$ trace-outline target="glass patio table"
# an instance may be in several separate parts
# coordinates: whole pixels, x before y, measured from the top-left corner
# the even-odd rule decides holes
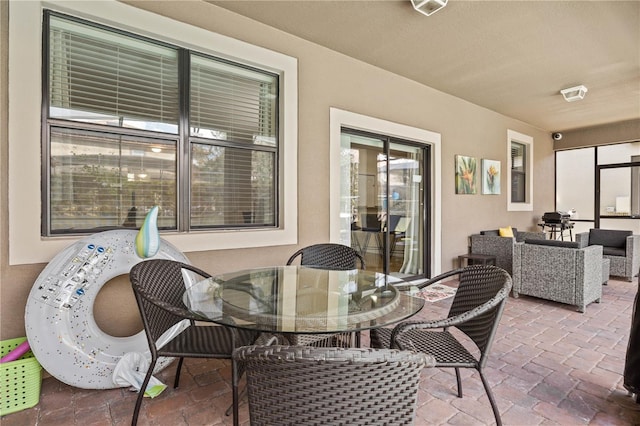
[[[423,308],[424,300],[399,291],[393,283],[402,283],[404,288],[407,283],[387,275],[358,269],[342,271],[320,269],[301,266],[274,266],[222,274],[195,283],[186,289],[183,300],[188,309],[194,314],[205,320],[229,326],[276,334],[312,334],[352,332],[389,325],[413,316]]]

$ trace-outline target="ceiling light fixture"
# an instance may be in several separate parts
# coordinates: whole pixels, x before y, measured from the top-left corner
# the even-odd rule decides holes
[[[429,16],[446,6],[448,0],[411,0],[412,5],[415,10],[427,16]]]
[[[571,102],[584,99],[585,95],[588,90],[584,85],[578,85],[580,86],[570,87],[572,88],[562,89],[560,92],[564,98],[567,102]]]

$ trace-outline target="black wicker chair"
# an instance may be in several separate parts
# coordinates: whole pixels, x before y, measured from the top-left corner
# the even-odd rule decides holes
[[[379,348],[397,348],[407,350],[416,350],[433,355],[436,360],[436,367],[455,367],[458,390],[458,396],[462,398],[462,387],[459,368],[473,368],[478,371],[493,411],[497,425],[501,425],[501,418],[491,390],[482,370],[486,364],[488,356],[512,283],[511,277],[503,269],[493,266],[480,266],[476,265],[450,271],[433,278],[420,285],[421,288],[455,275],[459,274],[459,284],[447,318],[433,321],[409,321],[398,324],[394,329],[384,328],[371,330],[371,346]],[[453,326],[466,335],[476,346],[480,356],[476,358],[448,328]]]
[[[287,261],[287,265],[292,265],[300,256],[300,265],[325,269],[336,270],[348,270],[357,269],[359,264],[360,269],[365,269],[366,265],[363,257],[353,248],[345,245],[333,243],[321,243],[302,248],[294,253]],[[351,338],[351,333],[328,335],[292,335],[286,337],[292,345],[302,345],[325,346],[332,345],[337,342],[339,344],[350,344]],[[355,335],[356,346],[360,346],[360,334],[358,331]]]
[[[218,358],[231,359],[234,348],[254,343],[257,333],[220,326],[195,325],[194,321],[203,319],[191,314],[184,305],[182,299],[185,288],[185,278],[183,271],[192,279],[203,279],[211,276],[194,266],[171,260],[156,259],[140,262],[130,270],[130,280],[141,315],[151,354],[151,361],[136,402],[131,425],[136,425],[144,393],[159,357],[179,357],[173,388],[178,388],[182,364],[185,357],[204,358]],[[158,348],[156,342],[166,331],[184,320],[191,321],[187,328],[163,346]],[[237,387],[233,385],[233,396],[234,425],[238,423],[238,394]]]
[[[420,375],[423,368],[432,366],[436,363],[432,356],[414,352],[385,349],[345,348],[320,348],[305,346],[249,346],[235,350],[234,356],[237,365],[242,363],[246,371],[250,420],[251,426],[293,425],[414,425]]]
[[[297,257],[301,255],[300,262],[301,265],[336,270],[349,270],[358,268],[358,262],[360,269],[365,269],[365,262],[362,256],[354,249],[346,245],[331,243],[322,243],[305,247],[299,250],[292,255],[287,262],[287,266],[293,264]]]

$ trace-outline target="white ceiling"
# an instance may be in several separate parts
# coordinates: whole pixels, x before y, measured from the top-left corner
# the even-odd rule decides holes
[[[640,1],[600,1],[532,0],[526,1],[450,0],[445,8],[428,17],[414,11],[409,0],[347,1],[316,0],[260,1],[235,0],[209,1],[214,4],[297,36],[466,100],[549,131],[562,131],[640,118]],[[580,84],[589,87],[584,100],[570,103],[564,101],[559,90]]]

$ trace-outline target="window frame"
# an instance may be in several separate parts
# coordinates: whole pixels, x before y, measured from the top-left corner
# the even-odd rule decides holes
[[[79,237],[41,237],[40,232],[42,205],[41,191],[42,177],[41,161],[33,161],[41,158],[41,128],[32,124],[41,121],[42,97],[42,13],[45,8],[111,26],[133,33],[174,44],[235,62],[246,63],[280,75],[279,138],[281,143],[277,165],[280,175],[278,190],[279,226],[273,229],[234,229],[163,233],[162,237],[182,251],[199,251],[295,244],[297,240],[297,59],[292,57],[225,36],[115,1],[93,2],[67,2],[54,0],[50,1],[13,2],[10,9],[9,30],[9,163],[15,166],[9,170],[9,259],[10,265],[46,262]]]
[[[224,230],[248,228],[273,228],[278,226],[278,175],[277,160],[279,147],[277,97],[275,103],[275,136],[278,143],[274,146],[246,143],[235,136],[224,140],[196,135],[191,132],[196,123],[192,123],[192,97],[197,93],[193,91],[193,57],[200,64],[220,64],[228,68],[224,73],[225,77],[233,78],[247,72],[275,82],[276,94],[279,81],[279,75],[269,71],[172,44],[131,33],[115,27],[92,22],[46,8],[43,12],[43,48],[42,145],[43,158],[42,165],[42,203],[43,207],[41,228],[42,236],[55,237],[63,235],[90,235],[96,228],[57,229],[53,227],[54,211],[52,192],[51,158],[52,136],[55,130],[83,130],[99,138],[109,138],[113,135],[130,138],[138,136],[174,144],[176,169],[174,187],[176,196],[174,224],[169,228],[160,228],[167,231],[190,232],[196,230]],[[124,125],[116,126],[54,116],[52,95],[54,86],[59,92],[60,88],[51,84],[55,64],[52,54],[52,19],[59,23],[56,27],[77,26],[96,33],[100,41],[111,46],[141,43],[162,49],[175,55],[175,87],[179,92],[174,100],[177,110],[175,120],[175,129],[164,131],[140,130]],[[194,170],[193,155],[196,145],[218,147],[225,150],[252,152],[264,151],[273,154],[274,171],[271,178],[274,185],[269,210],[273,213],[271,223],[251,223],[195,224],[192,208],[194,197],[194,184],[191,180]],[[120,224],[111,224],[106,228],[121,229]],[[86,215],[75,218],[81,221],[87,220]],[[126,120],[134,119],[127,113]],[[126,206],[121,206],[121,212],[126,211]],[[126,101],[122,105],[128,107]]]
[[[533,179],[534,149],[534,142],[533,137],[508,129],[507,132],[507,169],[509,173],[507,181],[507,211],[533,211]],[[525,160],[523,163],[525,170],[517,174],[525,176],[525,202],[512,201],[512,183],[513,175],[512,152],[512,143],[522,144],[525,148]]]

